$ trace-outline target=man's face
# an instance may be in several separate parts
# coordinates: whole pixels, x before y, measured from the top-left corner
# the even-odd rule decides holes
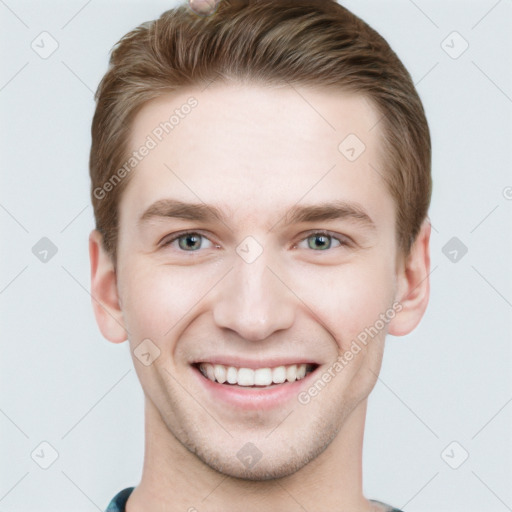
[[[149,134],[158,143],[137,166],[121,199],[117,285],[132,353],[142,341],[156,359],[147,366],[134,356],[134,364],[145,394],[172,435],[207,465],[228,475],[256,480],[284,476],[300,469],[326,449],[357,406],[363,407],[380,369],[386,327],[376,321],[393,306],[396,292],[396,264],[395,207],[383,181],[378,115],[364,98],[320,90],[214,84],[205,90],[190,89],[149,102],[135,118],[131,139],[132,151],[143,146]],[[199,103],[178,121],[159,143],[155,129],[193,96]],[[194,218],[186,208],[173,208],[170,200],[203,205],[203,218]],[[381,328],[355,351],[353,343],[363,331],[375,325]],[[330,370],[331,379],[315,392],[307,391]],[[332,369],[338,357],[352,350],[354,358]],[[325,204],[339,207],[340,215],[321,215]],[[232,365],[225,377],[236,384],[214,382]],[[298,380],[294,380],[293,364],[298,365]],[[312,206],[302,217],[293,214]]]

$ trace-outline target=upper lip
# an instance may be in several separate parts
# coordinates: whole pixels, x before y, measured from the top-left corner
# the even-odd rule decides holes
[[[213,365],[217,364],[229,367],[257,369],[260,368],[274,368],[280,366],[287,366],[295,364],[299,365],[304,364],[315,366],[319,364],[310,358],[298,357],[276,357],[261,359],[246,359],[246,358],[230,356],[214,356],[196,360],[190,364],[196,365],[203,363],[209,363]]]

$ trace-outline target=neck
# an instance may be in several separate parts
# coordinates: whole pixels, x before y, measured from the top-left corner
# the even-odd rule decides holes
[[[362,492],[362,447],[367,400],[360,403],[347,419],[334,439],[320,455],[293,474],[279,479],[263,481],[252,481],[235,478],[219,473],[202,462],[197,456],[186,449],[169,430],[151,401],[146,398],[145,409],[145,454],[142,478],[127,502],[126,512],[169,512],[173,511],[210,512],[260,512],[264,510],[327,510],[359,512],[372,510],[368,501],[364,499]]]

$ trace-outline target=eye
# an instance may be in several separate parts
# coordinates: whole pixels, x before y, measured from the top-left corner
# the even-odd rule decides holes
[[[315,250],[324,251],[333,248],[333,243],[338,243],[334,247],[346,246],[348,243],[342,236],[338,237],[329,232],[324,231],[320,231],[311,233],[304,239],[300,242],[307,242],[307,248]],[[296,247],[302,248],[299,243]]]
[[[164,241],[160,246],[165,247],[171,246],[174,242],[178,242],[179,249],[185,252],[195,252],[202,248],[202,241],[206,240],[211,244],[210,247],[214,244],[203,235],[199,233],[195,232],[184,232],[176,234],[170,238]]]
[[[179,250],[185,252],[196,252],[200,249],[219,247],[202,234],[197,232],[183,232],[172,235],[170,238],[164,240],[161,244],[161,248],[170,247],[177,242]],[[304,248],[303,243],[307,244],[306,248],[315,250],[317,252],[326,251],[333,248],[344,246],[348,246],[349,242],[341,235],[336,236],[332,233],[327,231],[312,232],[297,245],[298,248]],[[204,241],[211,245],[204,247]]]

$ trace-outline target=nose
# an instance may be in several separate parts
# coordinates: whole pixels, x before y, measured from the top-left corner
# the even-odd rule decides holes
[[[277,331],[287,329],[293,325],[297,299],[285,283],[287,281],[275,265],[270,265],[266,257],[266,250],[255,261],[248,263],[238,256],[235,258],[234,267],[226,276],[218,288],[213,308],[213,317],[217,326],[235,331],[243,338],[249,341],[257,341],[264,340]]]

